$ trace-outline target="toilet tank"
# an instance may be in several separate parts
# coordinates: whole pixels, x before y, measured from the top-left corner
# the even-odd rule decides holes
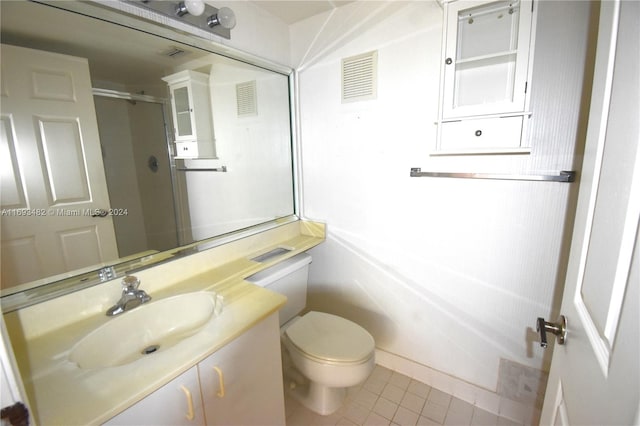
[[[279,311],[280,325],[283,325],[287,321],[299,314],[306,307],[306,302],[309,264],[312,260],[311,256],[305,253],[302,253],[286,260],[246,278],[246,280],[257,285],[286,296],[288,300],[284,307]]]

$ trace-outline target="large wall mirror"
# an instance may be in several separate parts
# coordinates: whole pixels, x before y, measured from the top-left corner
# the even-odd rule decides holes
[[[30,300],[29,292],[63,282],[64,292],[74,291],[78,286],[126,273],[128,269],[169,257],[197,242],[281,220],[294,215],[294,206],[289,73],[210,52],[197,44],[184,44],[185,35],[162,29],[157,35],[108,21],[96,5],[94,17],[55,7],[57,2],[3,1],[1,7],[2,72],[1,107],[2,215],[1,220],[3,308],[7,297]]]

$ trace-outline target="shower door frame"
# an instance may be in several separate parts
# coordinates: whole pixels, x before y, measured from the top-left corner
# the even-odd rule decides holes
[[[176,171],[175,153],[173,151],[171,127],[168,122],[168,117],[172,117],[171,116],[169,99],[154,96],[100,88],[92,88],[93,95],[102,97],[129,100],[129,101],[153,103],[161,105],[165,141],[169,164],[169,170],[172,187],[172,195],[178,247],[192,242],[190,221],[186,196],[179,183]],[[184,199],[184,203],[179,202]]]

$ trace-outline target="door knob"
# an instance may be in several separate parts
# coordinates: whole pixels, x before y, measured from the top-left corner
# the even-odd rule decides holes
[[[546,333],[549,332],[556,335],[557,343],[561,345],[565,344],[567,333],[567,321],[565,316],[561,315],[559,318],[557,323],[548,322],[544,320],[545,319],[540,317],[537,319],[536,328],[537,332],[540,333],[540,343],[541,347],[546,348],[547,346],[547,338]]]

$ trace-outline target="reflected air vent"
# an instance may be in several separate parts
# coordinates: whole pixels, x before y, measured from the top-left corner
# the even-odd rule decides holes
[[[255,80],[247,82],[236,84],[237,112],[238,117],[249,116],[253,116],[257,115],[257,104],[256,81]]]
[[[175,46],[171,46],[166,50],[160,52],[161,55],[169,57],[176,58],[181,57],[189,53],[189,52]]]
[[[367,53],[347,58],[342,59],[342,103],[358,101],[375,99],[377,95],[377,51]]]

